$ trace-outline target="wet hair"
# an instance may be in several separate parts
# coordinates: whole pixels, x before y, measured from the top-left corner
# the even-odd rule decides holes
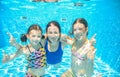
[[[74,33],[73,28],[74,30],[74,24],[79,23],[83,24],[85,27],[86,29],[88,27],[88,23],[86,19],[82,18],[79,18],[75,20],[72,25],[72,30],[69,34],[73,35]],[[88,36],[88,31],[87,34]]]
[[[28,29],[27,34],[29,34],[31,30],[40,30],[42,35],[42,30],[40,26],[37,24],[32,24]],[[22,34],[20,39],[21,39],[22,42],[26,42],[27,41],[27,37],[26,34]]]
[[[61,29],[60,24],[56,21],[52,21],[48,23],[46,27],[46,34],[48,32],[48,28],[52,25],[50,24],[54,24],[54,26],[56,26],[59,30],[60,36],[59,34],[58,42],[60,40],[61,34]],[[51,42],[48,38],[47,36],[48,41]]]

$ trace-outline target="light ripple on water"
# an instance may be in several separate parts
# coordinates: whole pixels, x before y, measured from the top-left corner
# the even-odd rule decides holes
[[[9,2],[7,1],[1,1],[1,4],[9,4]]]
[[[13,1],[13,2],[19,4],[17,3],[22,3],[18,1]]]
[[[33,6],[25,5],[27,6],[20,6],[20,8],[24,8],[31,9],[35,9],[37,7]]]
[[[21,9],[15,8],[9,8],[12,10],[19,10]]]

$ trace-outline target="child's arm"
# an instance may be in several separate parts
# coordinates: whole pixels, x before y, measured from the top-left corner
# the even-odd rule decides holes
[[[94,48],[94,47],[96,43],[96,38],[95,40],[96,35],[95,33],[89,41],[90,45],[90,48],[88,49],[90,49],[88,53],[87,52],[87,56],[90,60],[94,60],[95,53],[97,49]]]
[[[3,53],[3,57],[2,62],[5,63],[11,60],[12,60],[17,57],[21,55],[22,54],[24,53],[20,50],[23,48],[21,48],[17,50],[16,53],[15,53],[11,55],[8,55],[4,53],[6,52],[2,51]]]
[[[60,41],[62,42],[63,46],[70,45],[72,45],[74,40],[68,36],[64,34],[61,34],[61,38]]]
[[[94,47],[94,46],[91,45],[90,41],[89,41],[78,50],[80,52],[78,52],[81,56],[85,56],[86,55],[88,59],[93,60],[94,59],[94,55],[96,50]]]
[[[90,40],[91,45],[94,46],[95,46],[96,42],[95,36],[96,38],[96,34],[94,34]]]
[[[94,60],[94,58],[96,50],[92,45],[90,49],[90,50],[87,54],[87,58],[90,60]]]
[[[10,44],[18,49],[22,46],[20,44],[16,42],[15,38],[13,37],[11,33],[7,32],[9,33],[7,33],[10,38],[9,43],[10,41]]]

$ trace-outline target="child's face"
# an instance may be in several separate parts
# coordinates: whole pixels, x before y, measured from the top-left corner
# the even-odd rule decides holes
[[[80,23],[76,23],[75,25],[74,23],[73,31],[75,38],[79,40],[82,39],[83,36],[86,36],[86,32],[87,30],[84,25],[85,24]]]
[[[41,31],[39,30],[31,30],[28,35],[28,37],[30,41],[31,44],[34,45],[38,45],[41,39],[42,35],[41,36]]]
[[[60,33],[59,34],[59,29],[55,26],[53,25],[55,24],[50,24],[52,25],[48,27],[47,35],[49,40],[52,42],[56,42],[58,40]]]

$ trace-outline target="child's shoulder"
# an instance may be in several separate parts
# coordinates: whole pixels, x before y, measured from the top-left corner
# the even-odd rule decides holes
[[[28,50],[29,45],[25,45],[27,46],[21,46],[19,50],[25,54],[29,51]]]

